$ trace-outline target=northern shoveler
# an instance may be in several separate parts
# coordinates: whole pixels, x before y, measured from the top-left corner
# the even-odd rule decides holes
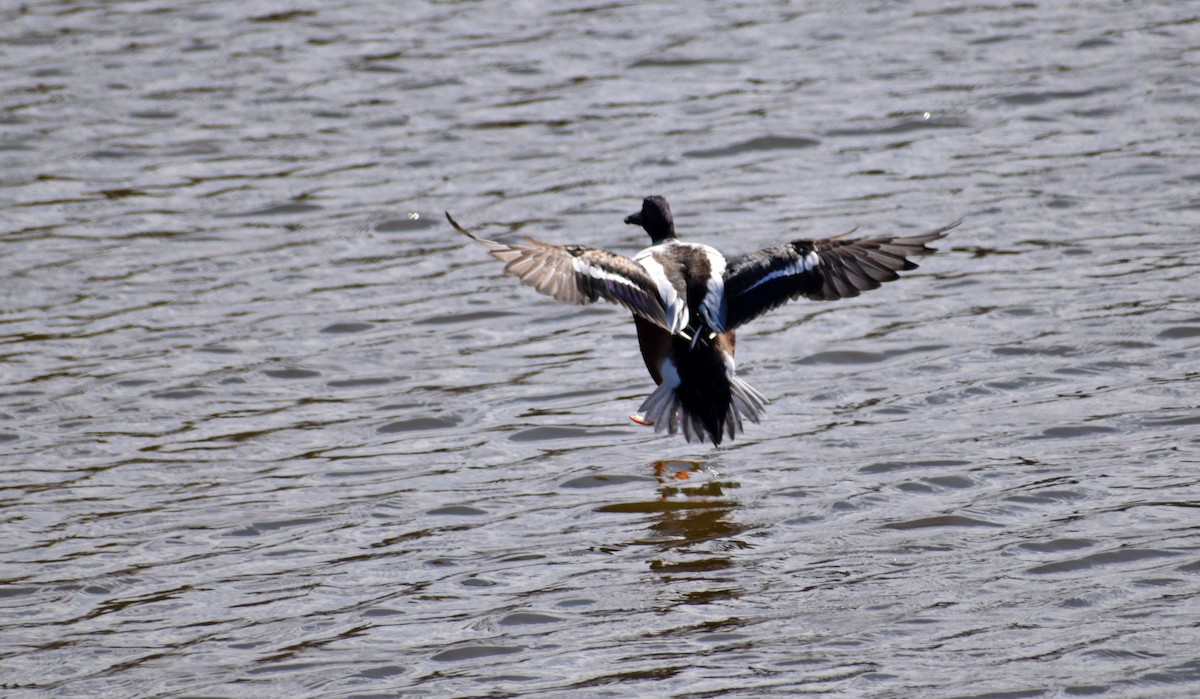
[[[640,211],[627,217],[624,223],[642,226],[653,243],[632,258],[582,245],[552,245],[525,237],[526,244],[507,244],[479,238],[458,224],[447,211],[447,219],[457,231],[487,246],[491,255],[506,263],[505,271],[540,292],[568,304],[588,304],[602,299],[623,306],[632,311],[643,359],[658,387],[642,404],[633,421],[675,434],[681,430],[687,441],[709,439],[718,447],[725,435],[731,439],[743,429],[742,418],[758,423],[767,402],[763,395],[735,375],[735,330],[745,323],[801,295],[813,300],[833,300],[853,296],[899,278],[897,272],[917,268],[908,256],[934,252],[926,244],[942,237],[959,222],[920,235],[846,238],[852,232],[822,240],[801,239],[729,258],[708,245],[678,241],[669,204],[662,196],[645,197]]]

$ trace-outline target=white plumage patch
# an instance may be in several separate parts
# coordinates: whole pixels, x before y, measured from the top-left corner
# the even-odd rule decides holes
[[[820,263],[820,258],[815,251],[811,251],[803,257],[798,258],[786,267],[772,272],[762,277],[742,292],[744,294],[772,280],[783,277],[806,273],[816,268]]]
[[[690,321],[686,299],[682,299],[668,278],[664,267],[653,255],[670,242],[642,250],[634,259],[646,270],[658,289],[659,294],[664,304],[670,332],[677,334],[686,329]]]
[[[580,258],[576,257],[573,261],[573,265],[574,269],[577,273],[601,280],[613,281],[635,289],[638,287],[633,281],[622,275],[610,272],[597,266],[586,263]]]
[[[726,304],[724,294],[724,277],[726,266],[726,261],[723,255],[714,248],[704,245],[696,245],[706,256],[712,271],[707,282],[707,290],[700,309],[706,323],[717,332],[724,332],[726,309]]]

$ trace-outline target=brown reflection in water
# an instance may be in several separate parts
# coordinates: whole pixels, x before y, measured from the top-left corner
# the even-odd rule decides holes
[[[687,579],[696,580],[696,574],[713,573],[730,569],[735,565],[731,551],[748,548],[749,544],[737,538],[747,527],[730,519],[730,515],[740,504],[726,493],[738,488],[739,483],[715,478],[705,481],[707,474],[703,462],[684,460],[654,461],[651,466],[657,481],[655,500],[613,503],[599,507],[598,512],[649,514],[648,527],[649,536],[630,542],[630,546],[651,547],[656,554],[649,562],[650,569],[663,575],[664,580]],[[738,594],[738,590],[723,589],[689,592],[688,597],[697,603]]]

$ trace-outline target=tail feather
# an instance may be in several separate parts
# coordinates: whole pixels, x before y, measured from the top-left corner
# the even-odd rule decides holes
[[[689,415],[685,414],[685,420],[687,417],[691,425],[692,436],[686,436],[688,442],[692,441],[692,437],[699,441],[703,441],[705,436],[705,429],[699,416],[693,414]]]
[[[706,426],[702,415],[685,407],[674,385],[669,382],[662,383],[645,400],[638,409],[644,415],[646,422],[653,422],[656,432],[682,433],[687,441],[703,441],[707,439],[718,445],[725,437],[732,439],[743,430],[743,418],[758,423],[765,409],[766,400],[761,393],[739,378],[732,377],[730,388],[730,400],[726,412],[713,428]]]
[[[765,409],[765,405],[768,401],[763,395],[747,383],[736,376],[732,378],[731,388],[733,407],[737,410],[731,410],[735,415],[739,414],[744,415],[753,422],[757,424]]]
[[[662,384],[645,400],[639,408],[639,412],[644,413],[645,420],[653,424],[657,431],[661,431],[667,425],[669,418],[674,411],[673,403],[677,400],[670,386]]]
[[[678,399],[672,386],[667,383],[663,383],[642,403],[638,411],[644,414],[645,421],[653,424],[656,432],[667,430],[672,434],[676,433],[678,429],[680,408]]]

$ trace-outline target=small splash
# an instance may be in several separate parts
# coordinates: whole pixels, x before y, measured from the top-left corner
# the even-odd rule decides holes
[[[376,232],[405,232],[431,228],[437,225],[436,221],[432,219],[423,219],[420,213],[409,211],[401,218],[393,219],[382,222],[375,227]]]

